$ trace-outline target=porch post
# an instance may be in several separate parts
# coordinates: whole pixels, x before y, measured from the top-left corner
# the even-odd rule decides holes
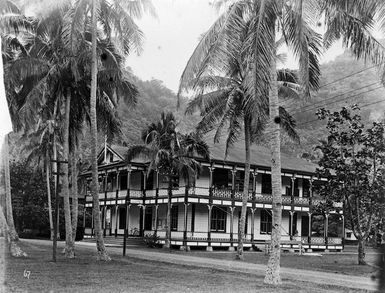
[[[155,204],[155,220],[154,218],[155,226],[155,235],[157,235],[157,231],[158,227],[157,223],[158,219],[158,211],[159,205],[157,204]]]
[[[132,204],[127,204],[127,199],[126,202],[126,224],[124,230],[123,248],[123,256],[127,255],[126,254],[126,241],[128,232],[129,222],[129,212],[131,205]]]
[[[312,176],[309,181],[309,210],[308,215],[309,213],[309,237],[308,235],[309,250],[307,251],[312,251],[311,248],[311,243],[312,225],[312,207],[313,209],[312,205],[313,187],[313,176]]]
[[[119,170],[117,170],[116,185],[116,192],[115,209],[115,238],[117,237],[118,223],[118,200],[120,187],[119,184],[119,174],[120,174]]]
[[[341,216],[342,218],[342,249],[344,249],[345,239],[345,221],[343,213]]]
[[[212,207],[213,207],[210,203],[208,206],[207,204],[208,210],[208,236],[207,241],[208,239],[208,245],[206,250],[208,251],[212,251],[213,249],[211,245],[211,217]]]
[[[293,229],[293,224],[294,214],[295,212],[291,210],[290,212],[289,210],[290,216],[290,223],[289,230],[290,240],[293,240],[293,234],[294,236]]]
[[[93,236],[94,232],[94,218],[93,205],[93,201],[91,204],[91,237]]]
[[[189,251],[189,247],[187,245],[187,225],[188,209],[189,203],[184,203],[184,223],[183,240],[183,245],[185,250],[188,251]]]
[[[233,206],[231,207],[230,208],[230,244],[229,251],[234,251],[234,247],[233,242],[234,241],[233,236],[233,229],[234,217],[234,213],[235,207]]]
[[[293,222],[294,208],[294,204],[295,186],[295,174],[293,174],[293,175],[291,178],[291,202],[290,219],[291,219],[289,229],[290,240],[293,240],[294,231],[293,230]]]
[[[185,188],[184,205],[184,223],[183,240],[183,245],[185,250],[188,251],[189,249],[189,247],[187,245],[187,226],[188,208],[189,204],[188,202],[189,188],[189,184],[187,184]]]
[[[252,171],[253,180],[252,187],[252,204],[251,213],[252,211],[251,218],[251,239],[252,249],[254,249],[254,233],[255,225],[254,220],[255,222],[256,201],[256,181],[257,169],[255,169],[253,173]]]
[[[230,221],[231,219],[230,230],[230,247],[232,247],[228,249],[231,251],[235,249],[233,247],[234,237],[233,225],[234,219],[235,201],[235,181],[236,171],[236,167],[235,165],[231,171],[232,175],[231,200],[231,209],[230,207],[231,216]],[[238,220],[239,222],[239,219]],[[239,234],[239,231],[238,232]]]
[[[329,215],[327,212],[325,215],[325,227],[324,231],[325,235],[324,234],[325,240],[326,249],[325,251],[329,250],[328,249],[328,221]]]
[[[309,249],[311,249],[311,242],[312,226],[312,213],[310,212],[308,212],[309,221],[308,224],[308,231],[309,231],[308,235],[308,239]]]
[[[107,209],[106,211],[107,205],[107,192],[108,176],[107,169],[105,172],[104,183],[105,181],[104,188],[104,205],[103,222],[103,237],[106,237],[106,215]]]
[[[155,236],[157,233],[157,226],[158,210],[158,206],[159,188],[159,173],[157,169],[155,172],[156,183],[155,186],[156,187],[155,192]]]

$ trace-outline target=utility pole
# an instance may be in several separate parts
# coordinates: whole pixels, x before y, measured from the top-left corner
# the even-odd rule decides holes
[[[64,173],[60,173],[60,164],[68,164],[68,161],[52,160],[50,161],[53,162],[57,163],[57,168],[56,172],[52,172],[52,174],[56,176],[55,200],[55,221],[54,228],[53,249],[53,262],[56,262],[57,242],[58,227],[59,217],[59,186],[60,188],[59,181],[59,177],[60,175],[64,175]]]

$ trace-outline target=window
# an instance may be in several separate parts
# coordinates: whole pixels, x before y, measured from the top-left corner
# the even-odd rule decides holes
[[[298,179],[295,179],[294,182],[294,196],[298,197],[299,195],[298,183]],[[292,194],[292,182],[291,180],[293,179],[290,179],[290,186],[287,186],[286,189],[286,194],[287,196],[291,196]]]
[[[119,210],[119,229],[125,229],[126,227],[126,208],[124,208],[120,207]]]
[[[196,204],[192,203],[191,216],[191,231],[194,232],[195,228],[195,205]]]
[[[212,209],[211,218],[211,231],[221,232],[225,232],[226,230],[226,208],[224,207],[219,208],[214,206]]]
[[[122,174],[119,179],[121,180],[119,180],[120,182],[120,190],[127,190],[127,182],[128,184],[127,177],[129,175],[125,174]]]
[[[270,212],[265,210],[262,210],[261,213],[261,220],[260,233],[263,234],[271,234],[272,228],[272,217]]]
[[[171,214],[171,230],[173,231],[177,231],[178,227],[178,206],[174,205],[173,207],[172,205]]]
[[[309,197],[310,195],[310,181],[307,179],[303,179],[302,183],[303,187],[303,197]]]
[[[152,207],[147,207],[145,210],[145,222],[144,229],[147,230],[152,230],[152,217],[153,211]]]
[[[272,189],[271,176],[270,174],[262,174],[262,193],[265,194],[270,194],[272,193]]]
[[[230,188],[232,183],[232,176],[230,170],[226,169],[222,169],[216,168],[213,173],[213,186],[221,189]]]
[[[351,238],[352,236],[352,232],[347,232],[346,234],[346,238]]]

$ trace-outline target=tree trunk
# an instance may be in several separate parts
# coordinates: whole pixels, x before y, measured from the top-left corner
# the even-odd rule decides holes
[[[47,153],[46,160],[46,182],[47,188],[48,206],[49,219],[50,229],[50,240],[53,240],[54,234],[53,220],[52,213],[51,193],[50,180],[50,170],[49,166],[50,162],[49,163],[50,158],[48,154]]]
[[[276,71],[276,61],[274,57],[271,59],[270,86],[269,101],[269,116],[270,124],[269,131],[271,131],[270,141],[271,155],[272,188],[272,195],[273,199],[272,206],[272,223],[271,242],[270,253],[264,282],[270,284],[276,285],[281,284],[280,269],[280,247],[282,210],[282,197],[281,190],[282,186],[281,179],[281,168],[280,145],[280,129],[278,91]],[[272,29],[272,40],[275,41],[275,20],[273,20],[274,26]],[[273,51],[274,56],[276,55],[276,48]]]
[[[9,134],[5,135],[4,144],[4,159],[3,157],[4,163],[5,184],[6,200],[6,219],[9,231],[9,236],[11,241],[17,241],[20,239],[19,238],[14,225],[13,213],[12,204],[11,192],[10,177],[9,156],[9,140],[8,135]]]
[[[72,155],[71,156],[71,174],[72,188],[71,192],[72,196],[72,232],[73,242],[75,242],[78,220],[78,190],[77,177],[78,175],[76,162],[77,150],[76,146],[74,146],[74,150]]]
[[[247,209],[247,205],[249,193],[249,189],[250,167],[250,130],[249,119],[245,115],[244,121],[245,143],[245,165],[244,182],[242,202],[241,216],[238,234],[237,258],[241,260],[245,259],[244,258],[243,251],[243,241],[245,233],[245,228]]]
[[[53,137],[53,160],[52,171],[54,174],[56,174],[57,170],[57,163],[56,161],[58,157],[57,155],[56,136],[54,132]],[[56,223],[53,224],[57,226],[56,227],[57,234],[55,235],[56,239],[60,239],[59,224],[59,217],[57,217],[57,219]],[[54,178],[54,182],[55,198],[56,201],[56,195],[59,190],[57,190],[57,185],[58,187],[57,180],[57,176],[55,175]],[[59,212],[58,210],[57,212]]]
[[[366,265],[365,256],[365,245],[364,240],[362,236],[359,236],[358,239],[358,264],[361,265]]]
[[[166,233],[165,248],[171,249],[171,212],[172,204],[171,206],[172,192],[172,179],[171,174],[169,178],[168,195],[167,211],[166,224]]]
[[[23,251],[22,251],[17,242],[12,235],[6,220],[2,209],[0,207],[0,229],[9,245],[9,250],[11,254],[11,256],[16,257],[27,257],[27,254]],[[1,256],[0,259],[2,259]]]
[[[65,117],[63,139],[63,159],[66,163],[62,164],[63,177],[62,182],[62,187],[61,191],[63,199],[64,205],[65,227],[66,234],[65,257],[68,258],[74,258],[74,245],[72,237],[71,209],[70,204],[69,181],[69,145],[69,127],[71,96],[69,90],[67,92],[65,102]]]
[[[98,0],[92,0],[92,51],[91,84],[90,110],[91,130],[91,154],[92,174],[91,191],[93,198],[93,204],[94,226],[97,251],[97,259],[106,261],[111,260],[106,251],[103,238],[103,234],[101,226],[99,200],[98,191],[99,193],[97,156],[97,128],[96,105],[97,81],[97,65],[98,63],[96,51],[96,37],[97,39],[96,30],[97,22],[96,17]]]

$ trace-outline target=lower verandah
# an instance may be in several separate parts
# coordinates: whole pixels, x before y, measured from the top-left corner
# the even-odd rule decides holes
[[[191,203],[187,204],[187,214],[185,209],[186,205],[182,203],[173,203],[171,213],[172,245],[237,247],[238,229],[241,207],[232,207]],[[290,211],[282,210],[281,236],[282,246],[294,247],[296,242],[301,242],[304,249],[328,249],[339,250],[343,249],[342,245],[343,225],[340,221],[338,214],[325,217],[318,215],[312,215],[309,224],[309,213],[301,211],[296,211],[291,215]],[[102,206],[102,222],[105,235],[123,235],[125,226],[129,235],[142,236],[156,233],[160,239],[160,243],[164,243],[166,232],[166,226],[167,204],[151,205],[139,205],[131,204],[128,209],[128,217],[125,205],[115,206]],[[245,247],[262,246],[270,240],[271,224],[271,209],[255,209],[253,216],[252,208],[247,208],[247,220],[245,230]],[[92,235],[92,220],[90,216],[91,209],[87,208],[85,227],[86,235]],[[211,207],[211,216],[209,221],[209,207]],[[308,229],[313,230],[310,234]]]

